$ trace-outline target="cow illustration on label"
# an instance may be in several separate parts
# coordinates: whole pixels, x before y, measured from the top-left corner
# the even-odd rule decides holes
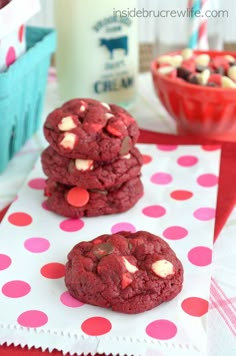
[[[100,46],[105,46],[109,52],[110,54],[110,59],[113,59],[113,51],[119,49],[125,50],[124,51],[126,57],[128,54],[128,38],[127,36],[123,36],[121,37],[114,38],[110,39],[102,38],[100,40]]]

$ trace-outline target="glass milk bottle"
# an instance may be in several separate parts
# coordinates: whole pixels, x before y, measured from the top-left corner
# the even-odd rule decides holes
[[[138,69],[138,39],[137,18],[127,16],[127,10],[136,8],[136,0],[88,0],[84,1],[80,0],[55,0],[54,4],[56,29],[58,34],[58,46],[56,56],[56,63],[60,95],[62,100],[64,101],[77,97],[88,97],[103,101],[120,105],[129,109],[136,96],[136,85]],[[122,11],[124,16],[120,16]]]

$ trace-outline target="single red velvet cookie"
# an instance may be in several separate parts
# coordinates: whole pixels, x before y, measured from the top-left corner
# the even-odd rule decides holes
[[[119,157],[127,154],[138,140],[139,132],[138,126],[134,118],[125,110],[119,106],[106,104],[93,99],[74,99],[67,102],[61,107],[56,109],[49,114],[44,125],[44,133],[46,138],[49,143],[59,154],[70,158],[105,161],[110,161]]]
[[[85,216],[98,216],[123,212],[134,206],[143,194],[143,186],[140,178],[136,177],[115,187],[110,188],[106,190],[90,189],[86,189],[76,186],[70,186],[59,183],[49,178],[46,183],[45,194],[48,198],[47,202],[47,206],[49,210],[63,216],[73,218],[79,218]]]
[[[68,261],[66,265],[65,283],[70,294],[82,302],[102,307],[110,308],[115,311],[132,314],[146,311],[155,307],[164,302],[171,300],[179,294],[182,288],[183,280],[183,267],[175,253],[166,242],[159,237],[145,231],[139,231],[135,233],[125,232],[121,232],[111,235],[102,235],[91,241],[78,243],[68,254]]]
[[[60,155],[50,147],[49,147],[43,151],[41,159],[44,172],[47,176],[58,182],[69,185],[74,185],[89,189],[98,189],[102,190],[116,186],[136,177],[140,176],[140,174],[142,163],[142,156],[138,149],[134,148],[127,154],[114,161],[109,162],[75,159],[64,157]]]

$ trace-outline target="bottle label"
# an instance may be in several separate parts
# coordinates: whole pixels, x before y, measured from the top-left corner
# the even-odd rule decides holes
[[[100,77],[96,79],[93,85],[93,89],[96,94],[117,93],[122,92],[127,93],[134,89],[135,82],[137,55],[135,47],[137,44],[133,27],[133,21],[127,17],[109,16],[95,23],[93,30],[96,35],[97,52],[101,55],[98,56],[103,59],[96,64],[100,65]]]

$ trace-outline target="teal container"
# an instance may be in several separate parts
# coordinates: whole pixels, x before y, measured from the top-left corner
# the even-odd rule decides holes
[[[56,50],[56,34],[55,30],[42,28],[30,27],[26,27],[26,36],[27,50],[18,60],[5,71],[0,74],[0,173],[4,171],[9,161],[14,155],[33,134],[37,131],[41,124],[43,107],[49,68],[52,53]]]

